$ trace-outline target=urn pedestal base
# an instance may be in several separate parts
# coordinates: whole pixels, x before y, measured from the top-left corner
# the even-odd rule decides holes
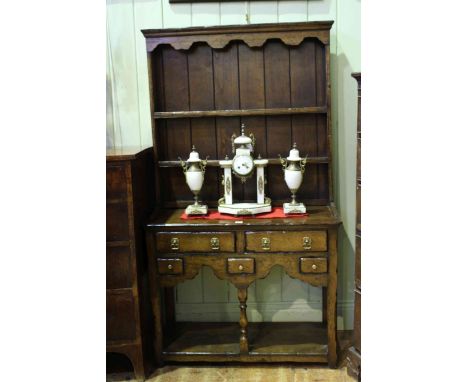
[[[271,212],[271,204],[267,203],[262,204],[260,203],[236,203],[232,204],[220,204],[218,207],[218,212],[237,216],[244,215],[253,215],[261,213]]]
[[[303,203],[294,203],[296,204],[290,203],[284,203],[283,205],[283,209],[285,214],[306,213],[306,208]]]
[[[193,204],[195,205],[189,205],[185,210],[185,214],[188,215],[205,215],[208,213],[208,209],[207,205],[197,205]]]

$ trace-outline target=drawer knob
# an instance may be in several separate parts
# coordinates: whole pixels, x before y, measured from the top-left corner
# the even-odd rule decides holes
[[[244,270],[244,266],[242,264],[238,266],[239,271],[243,271]]]
[[[171,243],[170,241],[171,249],[174,250],[179,250],[179,238],[171,238]]]
[[[317,269],[317,265],[315,264],[313,264],[312,267],[313,270],[316,270]]]
[[[262,242],[262,249],[265,250],[270,250],[270,246],[271,242],[270,238],[264,237],[261,242]]]
[[[310,249],[311,249],[311,238],[309,237],[303,237],[303,248],[307,250]]]
[[[212,250],[219,250],[220,247],[220,243],[219,238],[215,237],[212,237],[210,241]]]
[[[172,270],[173,269],[173,265],[171,264],[170,263],[167,267],[168,270]]]

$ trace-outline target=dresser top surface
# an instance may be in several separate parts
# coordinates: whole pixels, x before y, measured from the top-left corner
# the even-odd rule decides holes
[[[123,147],[110,148],[106,149],[106,161],[110,161],[131,160],[136,158],[145,151],[151,148],[147,146],[125,146]]]
[[[312,206],[308,207],[308,216],[287,218],[274,218],[270,219],[264,218],[245,218],[240,216],[235,220],[221,220],[195,219],[185,220],[181,218],[184,210],[180,209],[164,210],[159,210],[152,214],[147,223],[147,228],[187,228],[194,229],[204,227],[210,228],[219,227],[229,227],[230,229],[255,226],[269,227],[286,226],[331,226],[341,224],[341,219],[334,205],[327,206]]]

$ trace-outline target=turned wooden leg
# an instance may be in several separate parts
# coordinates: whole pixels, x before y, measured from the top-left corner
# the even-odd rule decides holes
[[[248,342],[247,331],[248,321],[246,311],[247,306],[246,304],[248,292],[247,294],[247,288],[239,288],[238,291],[238,297],[240,304],[240,318],[239,322],[241,335],[240,336],[240,353],[248,353]]]

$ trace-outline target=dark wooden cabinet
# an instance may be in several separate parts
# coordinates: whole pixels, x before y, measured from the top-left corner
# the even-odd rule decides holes
[[[144,150],[137,148],[124,148],[106,151],[106,189],[107,193],[106,218],[107,230],[106,259],[106,326],[107,352],[120,353],[126,355],[130,360],[134,368],[136,378],[143,380],[148,373],[152,363],[153,352],[151,342],[152,334],[151,311],[149,306],[146,249],[144,242],[144,221],[152,211],[154,206],[154,190],[152,186],[154,179],[154,166],[151,148]]]
[[[358,109],[357,132],[357,161],[356,184],[356,223],[355,264],[355,303],[354,322],[353,345],[349,350],[347,359],[348,363],[348,374],[354,376],[360,381],[361,377],[361,73],[353,73],[352,76],[356,79],[358,86]]]
[[[336,318],[337,275],[337,228],[342,223],[333,203],[330,92],[330,28],[334,22],[314,22],[152,30],[142,31],[146,39],[149,74],[156,182],[157,208],[146,225],[152,309],[155,320],[155,354],[158,365],[170,361],[185,362],[327,362],[333,368],[337,363]],[[185,181],[178,157],[187,155],[194,144],[202,157],[210,156],[200,197],[211,208],[216,208],[223,189],[218,160],[231,153],[231,135],[240,133],[241,123],[256,136],[255,154],[268,159],[266,193],[277,206],[290,199],[290,193],[284,181],[279,155],[286,156],[295,141],[303,154],[308,154],[308,164],[298,198],[308,206],[309,216],[283,219],[181,220],[182,209],[192,202],[192,195]],[[246,311],[249,285],[255,281],[267,277],[274,265],[282,266],[288,275],[314,286],[322,287],[324,292],[323,323],[248,323]],[[175,321],[173,288],[179,283],[195,277],[203,266],[211,267],[218,278],[229,281],[237,288],[240,305],[239,323],[188,323]],[[234,183],[234,194],[246,202],[256,199],[256,184],[248,181]]]

